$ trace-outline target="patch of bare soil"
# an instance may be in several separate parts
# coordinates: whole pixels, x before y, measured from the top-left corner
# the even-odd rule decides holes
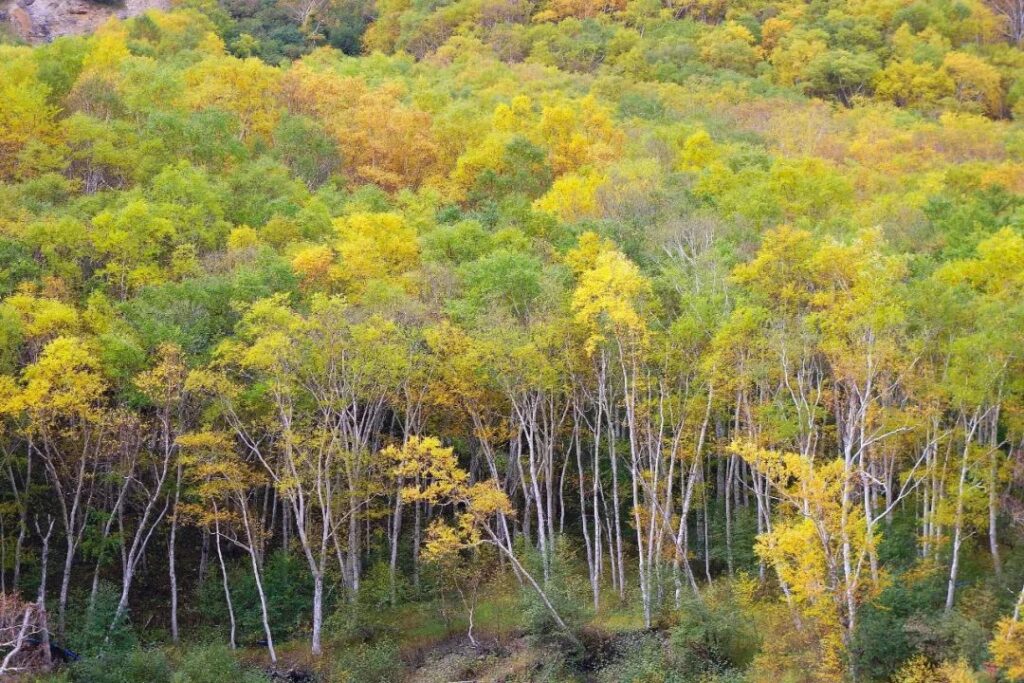
[[[552,653],[530,646],[525,638],[518,638],[506,643],[482,643],[480,647],[473,647],[468,642],[450,643],[431,652],[408,676],[406,683],[552,683],[545,666],[550,663]]]

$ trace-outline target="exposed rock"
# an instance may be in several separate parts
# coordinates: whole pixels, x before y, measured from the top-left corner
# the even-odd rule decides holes
[[[0,0],[0,21],[6,21],[17,36],[30,43],[47,42],[61,36],[91,33],[112,17],[128,18],[141,14],[150,9],[168,9],[171,0],[126,0],[122,3],[104,4],[87,0]]]
[[[33,24],[31,17],[23,7],[16,6],[8,10],[8,20],[17,35],[27,39],[32,30]]]
[[[283,671],[271,670],[267,672],[272,681],[284,683],[312,683],[316,680],[313,672],[302,668],[291,668]]]

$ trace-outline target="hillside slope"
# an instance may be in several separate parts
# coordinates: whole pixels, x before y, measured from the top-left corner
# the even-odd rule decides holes
[[[270,668],[300,665],[326,683],[488,676],[513,680],[688,683],[988,683],[1024,677],[1024,57],[1005,6],[982,0],[397,0],[322,3],[293,0],[188,1],[39,45],[0,44],[0,603],[0,644],[49,633],[83,657],[60,675],[86,683],[259,681]]]

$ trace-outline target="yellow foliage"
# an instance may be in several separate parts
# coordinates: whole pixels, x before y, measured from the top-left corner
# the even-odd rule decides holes
[[[210,57],[186,71],[185,78],[188,88],[186,103],[195,109],[218,108],[236,114],[241,127],[240,136],[242,140],[250,140],[254,137],[268,139],[281,116],[277,97],[282,72],[256,58],[241,60],[231,57]]]
[[[37,361],[25,369],[22,376],[24,389],[9,406],[14,409],[26,411],[33,419],[33,426],[70,418],[86,421],[95,421],[101,417],[100,405],[108,386],[100,372],[100,364],[82,338],[61,336],[48,343]]]
[[[158,363],[151,369],[141,373],[135,378],[134,383],[139,390],[158,405],[167,406],[181,399],[187,377],[187,369],[185,365],[182,349],[177,345],[170,343],[163,343],[157,350]]]
[[[465,194],[481,172],[488,169],[498,172],[505,170],[503,155],[510,136],[504,133],[492,133],[486,137],[479,143],[471,147],[457,159],[456,165],[451,174],[451,180],[454,187],[455,199],[465,199]]]
[[[460,467],[452,448],[442,446],[438,438],[413,436],[402,447],[390,446],[380,453],[387,460],[395,464],[393,474],[402,482],[416,482],[402,488],[402,496],[408,501],[425,501],[435,505],[458,505],[459,509],[454,526],[437,519],[429,526],[424,553],[425,560],[432,562],[442,562],[456,555],[459,551],[479,545],[482,541],[481,528],[496,514],[513,515],[513,508],[506,495],[496,483],[491,480],[469,484],[469,474]]]
[[[546,194],[535,201],[533,206],[538,210],[547,212],[566,222],[573,222],[598,215],[598,189],[605,183],[605,177],[593,172],[581,174],[571,173],[557,178]]]
[[[828,46],[824,40],[818,37],[804,36],[799,36],[785,41],[771,53],[770,61],[774,68],[774,74],[776,82],[783,85],[793,85],[797,83],[808,63],[828,50]]]
[[[754,259],[735,268],[732,275],[734,280],[777,302],[786,308],[794,309],[809,303],[814,277],[809,261],[814,250],[814,242],[809,232],[795,229],[787,224],[765,233],[760,250]]]
[[[452,448],[442,446],[440,440],[435,437],[425,437],[413,436],[402,447],[390,446],[381,452],[381,456],[394,464],[394,475],[406,482],[417,482],[416,486],[407,486],[401,490],[403,497],[411,501],[421,500],[433,503],[441,503],[459,492],[468,480],[468,474],[459,468],[458,461]]]
[[[524,95],[516,95],[508,105],[502,104],[495,109],[492,119],[492,124],[495,130],[506,132],[525,132],[533,117],[533,104],[530,98]]]
[[[344,162],[349,173],[357,180],[376,184],[391,192],[405,187],[417,188],[437,173],[441,152],[432,130],[431,117],[425,112],[399,102],[400,88],[388,85],[377,90],[360,95],[349,110],[340,112],[331,123],[331,129],[337,137],[344,152]]]
[[[259,236],[256,230],[248,226],[240,226],[231,230],[227,238],[226,244],[228,251],[243,251],[254,247],[259,244]]]
[[[80,323],[79,315],[73,306],[53,299],[38,297],[27,291],[21,291],[7,298],[4,303],[16,312],[20,321],[22,335],[31,340],[47,339],[60,334],[74,334]]]
[[[761,27],[761,44],[765,51],[771,52],[793,28],[794,24],[792,20],[780,17],[770,17],[764,21]]]
[[[1003,92],[1001,75],[997,69],[978,57],[964,52],[950,52],[944,57],[943,70],[948,73],[954,84],[954,97],[960,103],[994,116],[1002,113],[1003,103]]]
[[[917,107],[936,106],[942,98],[952,94],[956,85],[946,70],[938,69],[926,62],[916,62],[908,60],[890,62],[877,76],[875,85],[877,96],[890,100],[898,106],[913,106]]]
[[[92,48],[83,61],[83,70],[93,72],[104,72],[113,73],[131,56],[127,46],[128,36],[126,26],[112,18],[98,30],[93,39]]]
[[[575,321],[586,331],[588,337],[585,347],[590,354],[602,343],[615,340],[628,346],[644,342],[646,335],[646,324],[643,313],[645,304],[651,293],[650,284],[641,274],[637,266],[618,251],[605,251],[597,255],[593,267],[581,273],[577,287],[572,295],[571,303]]]
[[[719,154],[713,141],[706,131],[700,130],[688,136],[684,141],[678,156],[677,169],[685,171],[696,171],[706,167],[709,163],[717,158]]]
[[[581,19],[592,18],[600,14],[621,11],[626,8],[626,0],[548,0],[533,17],[534,22],[557,21],[570,17]]]
[[[987,293],[1012,300],[1024,290],[1024,238],[1007,226],[978,244],[976,258],[955,261],[945,264],[936,274],[949,283],[966,283]]]
[[[997,623],[992,641],[988,644],[993,661],[1004,673],[1010,681],[1024,681],[1024,630],[1019,621],[1011,617],[1005,617]]]
[[[329,246],[323,245],[305,247],[299,251],[292,257],[291,268],[301,277],[304,289],[323,289],[328,287],[335,274],[334,269],[334,252]]]
[[[733,21],[728,21],[711,31],[706,32],[698,39],[701,60],[712,66],[729,69],[746,73],[751,73],[763,54],[750,30],[741,24]]]
[[[593,94],[575,102],[546,107],[542,110],[537,132],[541,140],[549,149],[551,167],[556,175],[581,170],[583,166],[596,165],[616,159],[619,155],[623,141],[622,133],[616,128],[608,110],[599,104]]]
[[[577,246],[568,252],[566,256],[566,262],[577,276],[588,270],[592,269],[596,266],[598,256],[603,253],[616,250],[615,244],[607,238],[603,238],[596,233],[589,230],[580,235],[577,241]]]
[[[938,665],[932,664],[922,655],[918,655],[905,663],[896,673],[893,678],[893,683],[976,683],[976,679],[968,664],[963,660],[944,662]]]
[[[413,279],[399,277],[412,272],[419,264],[419,249],[415,229],[408,225],[401,215],[394,213],[358,213],[334,222],[339,236],[337,250],[341,260],[337,276],[346,286],[357,292],[362,291],[369,281],[397,277],[410,291],[415,285]]]
[[[25,58],[28,53],[17,49],[0,47],[0,181],[11,180],[21,175],[31,175],[32,167],[21,155],[32,144],[50,145],[56,143],[58,136],[55,121],[56,109],[47,102],[48,89],[36,80],[36,66]]]
[[[787,587],[786,599],[806,619],[812,620],[820,646],[820,672],[827,681],[843,670],[844,632],[848,618],[849,602],[859,603],[882,588],[860,572],[843,572],[841,558],[848,552],[858,566],[863,566],[866,554],[878,541],[867,525],[862,509],[850,497],[844,496],[850,474],[842,458],[823,461],[797,454],[761,448],[749,441],[736,441],[729,447],[766,478],[781,499],[780,514],[769,531],[758,535],[755,546],[756,553],[773,566],[783,585]]]
[[[280,99],[291,113],[299,114],[320,120],[336,133],[340,130],[341,120],[346,112],[369,90],[364,80],[354,77],[340,76],[330,71],[316,69],[309,64],[316,62],[317,53],[313,53],[304,60],[294,65],[281,76],[279,87]]]

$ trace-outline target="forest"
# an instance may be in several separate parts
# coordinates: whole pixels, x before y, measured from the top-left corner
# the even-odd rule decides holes
[[[111,21],[94,33],[33,46],[0,36],[0,677],[26,683],[418,682],[773,683],[992,683],[1024,680],[1024,120],[1024,4],[1010,0],[179,0],[171,10]]]

